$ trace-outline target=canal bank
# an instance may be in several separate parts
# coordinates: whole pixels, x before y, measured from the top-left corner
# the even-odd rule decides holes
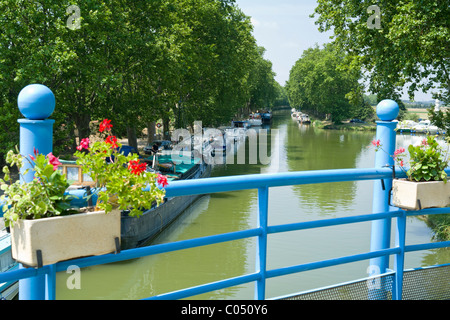
[[[57,299],[139,299],[186,287],[253,272],[255,268],[255,239],[247,239],[201,248],[192,249],[124,262],[83,269],[81,273],[81,289],[68,289],[72,274],[62,273],[57,274]],[[368,133],[339,132],[298,125],[290,119],[289,114],[277,113],[274,117],[271,134],[275,134],[280,161],[276,164],[262,165],[221,165],[213,168],[212,176],[218,176],[344,168],[369,168],[373,166],[374,150],[367,148],[375,135]],[[342,217],[371,212],[373,183],[369,181],[272,188],[269,195],[269,225]],[[257,218],[257,192],[253,190],[203,196],[155,240],[154,244],[164,243],[241,230],[250,227],[255,227]],[[299,263],[313,261],[368,251],[370,244],[370,223],[362,223],[339,228],[331,227],[322,229],[293,232],[269,237],[268,246],[268,269]],[[268,280],[267,294],[268,298],[366,277],[368,262],[362,262]],[[450,258],[446,250],[431,250],[407,255],[406,268],[448,263]],[[196,299],[253,299],[254,284],[248,284],[201,295]],[[408,231],[407,240],[409,244],[429,242],[432,234],[429,228],[417,218],[408,218]]]

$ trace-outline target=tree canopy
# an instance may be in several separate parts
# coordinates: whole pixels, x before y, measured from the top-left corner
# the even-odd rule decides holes
[[[209,125],[227,123],[240,108],[251,106],[272,107],[281,92],[271,69],[271,63],[263,58],[262,49],[258,47],[252,33],[251,19],[241,11],[233,0],[163,0],[141,1],[123,0],[75,2],[75,1],[46,0],[38,2],[0,0],[0,124],[0,154],[4,154],[18,142],[18,119],[17,96],[21,89],[32,82],[46,85],[55,93],[57,104],[53,117],[55,121],[55,148],[59,151],[75,150],[76,137],[83,138],[90,134],[89,122],[108,118],[113,120],[115,133],[120,136],[128,135],[130,143],[136,139],[136,134],[153,121],[162,119],[167,132],[168,126],[187,127],[198,119]],[[74,5],[79,11],[69,10]]]
[[[377,94],[380,100],[388,98],[398,100],[405,85],[412,100],[416,91],[429,92],[435,90],[435,96],[446,102],[450,101],[449,91],[450,87],[450,45],[448,40],[450,36],[449,24],[450,8],[448,0],[384,0],[376,1],[376,8],[373,1],[333,0],[318,0],[318,4],[312,17],[317,17],[317,22],[320,31],[333,31],[335,43],[348,54],[346,64],[353,69],[363,69],[369,84],[369,89],[372,93]],[[377,12],[373,8],[379,9],[380,17],[373,16]],[[377,19],[378,26],[373,27],[373,19]]]
[[[345,58],[345,54],[335,46],[331,44],[327,44],[322,48],[316,47],[307,49],[303,52],[302,56],[296,63],[291,70],[289,79],[286,85],[286,88],[289,100],[291,106],[315,112],[317,114],[330,114],[333,121],[337,123],[353,115],[356,107],[364,104],[361,85],[359,84],[360,74],[359,70],[348,70],[340,68]]]

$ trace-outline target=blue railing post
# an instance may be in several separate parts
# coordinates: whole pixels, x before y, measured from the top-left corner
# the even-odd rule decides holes
[[[262,229],[262,234],[258,238],[256,260],[256,270],[260,275],[260,279],[256,282],[255,299],[258,300],[265,300],[266,277],[267,257],[267,238],[268,216],[268,211],[269,187],[260,187],[258,190],[258,228]]]
[[[56,265],[54,264],[49,266],[48,267],[48,273],[45,275],[46,279],[46,293],[45,291],[46,296],[46,300],[55,300],[56,298]]]
[[[403,277],[404,271],[405,251],[406,229],[406,212],[402,210],[402,215],[397,218],[396,247],[401,248],[400,253],[396,254],[394,260],[395,280],[393,284],[393,288],[392,297],[393,300],[402,300],[403,288]]]
[[[47,118],[53,113],[55,106],[55,97],[51,90],[45,86],[38,84],[32,84],[22,89],[18,97],[18,107],[21,113],[27,119],[19,119],[20,129],[20,153],[29,159],[29,155],[33,155],[35,149],[41,154],[46,155],[52,151],[53,147],[53,125],[55,121]],[[40,275],[32,278],[19,280],[19,299],[24,300],[43,300],[46,298],[45,293],[45,275]],[[34,173],[31,169],[21,180],[23,182],[30,182],[34,177]],[[21,173],[32,167],[29,161],[25,160]],[[20,268],[25,268],[21,264]]]
[[[393,121],[397,118],[399,112],[399,106],[394,100],[382,100],[377,107],[377,114],[381,121],[377,121],[377,131],[376,140],[379,140],[383,148],[376,153],[375,160],[375,168],[380,168],[388,166],[394,166],[394,161],[393,156],[396,146],[396,134],[395,129],[398,123]],[[391,218],[387,219],[372,221],[371,246],[371,252],[390,248]],[[389,211],[389,198],[392,186],[392,179],[388,179],[381,181],[375,181],[374,185],[373,206],[373,213],[381,213]],[[389,256],[383,256],[370,260],[369,275],[374,276],[381,274],[386,273],[389,267]],[[378,281],[376,285],[372,287],[369,293],[369,299],[375,297],[382,298],[388,296],[384,290],[381,281]]]

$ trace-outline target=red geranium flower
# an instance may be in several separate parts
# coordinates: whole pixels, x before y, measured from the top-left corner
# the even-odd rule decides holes
[[[105,141],[106,143],[111,145],[111,148],[118,148],[117,142],[117,138],[114,136],[108,136]]]
[[[158,184],[162,185],[163,188],[167,186],[168,184],[167,177],[162,175],[158,174],[157,179]]]
[[[147,165],[146,163],[140,163],[139,160],[129,161],[128,168],[133,174],[138,175],[143,174],[141,173],[145,172]]]
[[[104,119],[100,125],[99,131],[102,132],[107,131],[111,131],[112,126],[111,121],[112,120]]]

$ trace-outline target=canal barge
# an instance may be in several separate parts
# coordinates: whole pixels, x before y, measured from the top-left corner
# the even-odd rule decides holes
[[[4,226],[2,215],[4,213],[0,212],[0,272],[4,272],[11,271],[18,269],[19,267],[18,263],[12,258],[11,249],[11,237]],[[14,299],[17,295],[19,286],[17,281],[9,281],[11,282],[0,283],[0,300],[10,300]]]
[[[144,245],[150,241],[178,217],[196,200],[201,196],[199,195],[185,196],[166,198],[163,204],[157,207],[153,207],[149,210],[145,211],[141,217],[129,217],[126,211],[122,212],[121,223],[121,249],[129,249],[139,247]],[[212,166],[199,159],[192,159],[190,163],[173,164],[170,155],[158,156],[158,162],[161,166],[159,169],[167,176],[168,182],[178,180],[198,179],[210,177]]]
[[[266,112],[262,113],[262,123],[265,124],[271,124],[272,122],[272,113],[269,109],[269,111],[264,111]]]

